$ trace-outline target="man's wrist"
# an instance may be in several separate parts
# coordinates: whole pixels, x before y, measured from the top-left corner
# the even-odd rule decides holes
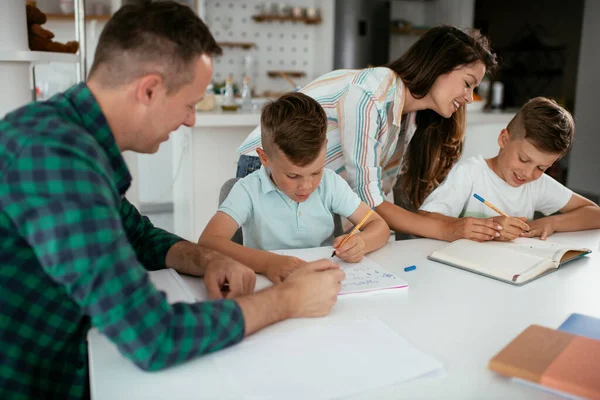
[[[281,305],[280,314],[281,320],[292,318],[296,317],[296,294],[295,286],[293,282],[287,282],[283,282],[278,284],[273,287],[273,290],[277,291],[276,298],[277,296],[277,304]]]
[[[207,248],[203,246],[185,241],[180,241],[173,245],[167,254],[166,263],[166,267],[173,268],[179,272],[190,275],[203,276],[209,263],[218,259],[225,259],[225,256],[213,250]]]

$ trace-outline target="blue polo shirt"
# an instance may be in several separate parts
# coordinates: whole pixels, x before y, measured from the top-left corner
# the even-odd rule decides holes
[[[239,180],[233,187],[229,195],[218,209],[233,218],[242,229],[245,246],[264,250],[307,248],[331,245],[333,241],[334,224],[333,213],[347,218],[355,212],[361,201],[345,180],[330,169],[324,169],[322,179],[318,187],[305,202],[295,202],[282,192],[272,181],[266,168],[262,168]]]

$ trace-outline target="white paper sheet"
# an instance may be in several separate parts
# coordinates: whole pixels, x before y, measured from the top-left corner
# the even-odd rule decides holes
[[[284,334],[259,336],[221,352],[213,358],[220,374],[228,379],[229,386],[243,399],[327,399],[348,396],[414,379],[440,370],[444,367],[439,361],[417,349],[393,331],[378,318],[360,320],[322,320],[308,326]]]
[[[391,289],[408,288],[408,283],[383,268],[365,256],[359,263],[347,263],[336,257],[331,259],[338,264],[346,272],[346,277],[342,284],[340,295],[368,292],[380,290]],[[312,261],[331,258],[332,247],[318,247],[305,249],[283,250],[274,251],[276,253],[296,257],[306,261]]]

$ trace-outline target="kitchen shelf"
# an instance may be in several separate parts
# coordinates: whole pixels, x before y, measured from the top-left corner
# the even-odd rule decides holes
[[[77,63],[79,59],[76,54],[51,52],[33,51],[24,50],[22,51],[6,50],[0,50],[0,62],[19,62],[42,63],[50,62],[71,63]]]
[[[321,23],[321,17],[298,17],[290,16],[268,15],[254,15],[252,17],[254,21],[260,23],[264,22],[279,21],[284,22],[288,21],[297,22],[302,22],[308,25],[313,25]]]
[[[51,14],[46,14],[48,20],[64,20],[62,21],[74,20],[74,14],[61,14],[59,13],[55,14],[49,13]],[[85,18],[86,21],[94,20],[99,21],[108,21],[111,17],[111,15],[86,15]]]
[[[222,47],[235,48],[240,48],[244,50],[249,50],[256,47],[256,44],[251,42],[218,42],[218,45]]]
[[[287,75],[287,77],[292,78],[301,78],[306,76],[306,73],[302,71],[281,71],[277,70],[279,71],[267,71],[267,75],[271,78],[284,78],[283,74]]]
[[[412,27],[408,28],[392,27],[391,29],[391,33],[398,35],[413,35],[418,36],[423,34],[429,30],[429,28],[418,28]]]

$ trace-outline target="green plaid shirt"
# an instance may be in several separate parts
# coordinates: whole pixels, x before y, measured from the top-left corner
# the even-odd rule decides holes
[[[7,115],[0,125],[0,398],[47,399],[85,398],[89,396],[86,335],[91,326],[95,326],[117,345],[122,354],[144,370],[158,370],[238,342],[243,338],[244,320],[239,306],[232,300],[187,304],[180,303],[169,305],[164,294],[152,285],[145,270],[164,269],[167,251],[173,244],[182,239],[155,227],[123,197],[131,178],[100,107],[84,82],[46,102],[30,104]]]

